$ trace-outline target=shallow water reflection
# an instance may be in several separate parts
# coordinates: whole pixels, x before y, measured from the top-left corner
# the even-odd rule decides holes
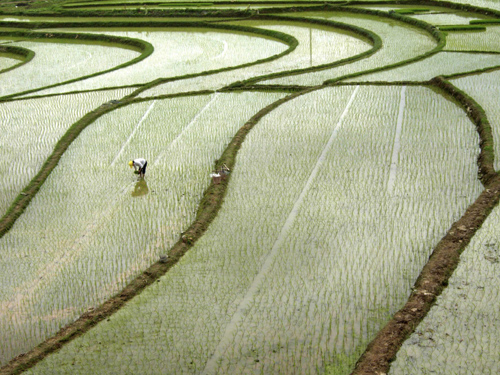
[[[146,180],[142,179],[140,179],[136,184],[131,194],[133,197],[137,197],[145,195],[149,193],[149,189]]]

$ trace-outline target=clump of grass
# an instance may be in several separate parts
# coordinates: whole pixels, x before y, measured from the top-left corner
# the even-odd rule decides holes
[[[394,12],[403,15],[412,15],[416,13],[428,12],[431,9],[425,8],[404,8],[402,9],[395,9]]]
[[[456,32],[465,31],[486,31],[486,27],[477,25],[445,25],[443,26],[439,26],[439,30],[448,32],[453,31],[458,31]]]

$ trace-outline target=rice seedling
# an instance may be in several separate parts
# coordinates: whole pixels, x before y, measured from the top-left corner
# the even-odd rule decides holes
[[[417,56],[430,50],[436,46],[436,42],[428,35],[423,33],[421,29],[393,20],[366,16],[362,17],[350,14],[342,13],[306,13],[300,14],[305,17],[318,18],[325,18],[331,20],[355,25],[370,30],[378,35],[382,38],[383,42],[382,48],[372,57],[328,70],[293,76],[269,80],[261,82],[267,84],[290,84],[311,85],[320,84],[326,80],[335,78],[352,73],[384,66],[408,59]]]
[[[62,43],[47,43],[20,41],[12,44],[35,51],[35,57],[30,63],[0,75],[0,96],[3,96],[62,82],[108,69],[130,60],[137,56],[138,52],[126,49],[106,46]]]
[[[432,371],[442,373],[495,373],[499,371],[497,343],[500,318],[500,305],[498,264],[500,260],[500,238],[498,234],[498,225],[500,225],[500,209],[497,207],[488,218],[462,253],[460,263],[450,279],[449,284],[426,317],[411,336],[403,345],[391,367],[389,374],[419,374]]]
[[[493,72],[465,77],[452,80],[453,84],[473,97],[482,107],[485,111],[492,129],[494,144],[495,159],[494,166],[496,170],[500,170],[500,152],[499,148],[500,142],[500,109],[497,102],[498,92],[497,82],[500,77],[500,71],[493,71]]]
[[[440,75],[451,75],[469,72],[490,67],[496,66],[500,64],[500,56],[497,54],[479,54],[451,52],[440,52],[421,61],[384,71],[365,75],[346,80],[346,82],[375,82],[379,81],[386,82],[413,81],[421,82],[429,80]]]
[[[36,174],[47,157],[52,151],[54,146],[62,135],[71,125],[86,113],[113,99],[118,99],[131,92],[131,90],[113,90],[109,91],[70,95],[0,103],[0,125],[3,130],[0,140],[0,215],[3,215],[14,199],[19,193]]]
[[[181,98],[163,101],[146,102],[125,107],[102,117],[87,129],[69,148],[26,211],[15,225],[0,241],[0,269],[10,271],[2,273],[0,326],[10,344],[8,351],[2,351],[2,363],[33,346],[82,314],[86,310],[103,302],[169,249],[193,219],[202,193],[210,181],[209,175],[214,162],[239,127],[256,111],[279,98],[282,94],[244,93]],[[128,160],[139,156],[146,157],[149,165],[146,181],[138,182],[127,166]],[[26,340],[17,340],[24,331],[37,332]]]
[[[424,88],[351,86],[324,89],[300,97],[279,107],[261,120],[243,143],[222,208],[207,232],[175,267],[114,315],[43,361],[26,373],[39,374],[69,371],[82,375],[105,365],[118,372],[139,373],[153,357],[157,368],[168,367],[170,372],[232,373],[253,372],[276,373],[315,373],[336,362],[349,369],[357,359],[356,355],[407,296],[414,280],[435,244],[481,190],[477,177],[478,136],[465,114],[451,102]],[[134,352],[134,359],[123,360],[122,356]],[[78,353],[84,348],[85,358]]]
[[[264,38],[260,36],[219,31],[210,31],[197,29],[173,30],[160,29],[138,30],[130,27],[128,31],[113,31],[104,29],[94,30],[79,30],[82,32],[131,37],[147,41],[154,46],[155,52],[147,59],[128,67],[108,73],[103,77],[96,77],[64,86],[46,90],[41,93],[45,94],[66,91],[102,88],[105,82],[105,86],[116,86],[150,82],[158,78],[165,78],[197,73],[209,70],[239,65],[266,58],[282,52],[287,49],[286,45],[278,41]]]

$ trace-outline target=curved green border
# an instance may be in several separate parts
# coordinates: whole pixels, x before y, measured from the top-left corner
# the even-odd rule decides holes
[[[286,50],[278,54],[273,55],[266,58],[234,66],[216,69],[167,78],[159,78],[151,82],[141,84],[142,87],[130,96],[135,96],[144,91],[150,88],[163,83],[212,74],[238,69],[275,60],[292,52],[298,45],[298,41],[294,37],[287,34],[276,31],[243,26],[230,25],[199,22],[0,22],[0,27],[5,26],[36,29],[61,28],[100,28],[133,27],[164,28],[185,28],[210,29],[241,32],[271,38],[279,41],[289,46]],[[153,47],[147,42],[151,49],[145,57],[141,56],[131,61],[108,70],[56,84],[5,96],[0,99],[8,99],[38,91],[67,84],[72,82],[79,81],[131,65],[149,56],[153,51]],[[83,36],[105,38],[101,41],[110,41],[109,39],[119,38],[106,35],[96,34],[61,34],[64,35],[71,35],[74,39],[76,35]],[[138,39],[125,38],[131,46],[131,41],[147,43]],[[15,33],[25,33],[20,31]]]
[[[35,52],[31,50],[22,47],[12,46],[0,46],[0,54],[13,55],[13,57],[22,61],[6,69],[0,70],[0,74],[13,70],[31,61],[35,57]]]

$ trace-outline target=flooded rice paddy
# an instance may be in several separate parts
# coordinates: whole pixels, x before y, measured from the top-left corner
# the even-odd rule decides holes
[[[142,17],[96,17],[85,9],[74,28],[59,22],[76,20],[63,12],[81,12],[73,5],[59,8],[61,18],[6,12],[0,18],[5,23],[0,43],[36,52],[31,62],[2,73],[20,62],[4,54],[0,58],[0,213],[7,217],[51,156],[63,149],[60,141],[75,123],[99,113],[58,157],[55,167],[9,230],[0,239],[0,365],[54,336],[58,330],[109,300],[152,264],[166,255],[195,220],[216,162],[235,141],[232,137],[258,113],[260,117],[237,153],[221,208],[205,232],[175,266],[112,315],[45,358],[38,357],[25,374],[150,373],[231,374],[348,374],[374,336],[406,302],[414,283],[438,242],[484,190],[477,174],[481,140],[465,110],[427,81],[437,76],[460,74],[489,68],[491,72],[453,79],[452,83],[475,99],[484,109],[491,123],[494,146],[499,140],[498,108],[499,26],[488,25],[485,32],[447,32],[443,51],[434,37],[410,18],[436,25],[465,24],[486,15],[440,8],[391,18],[389,13],[367,14],[349,12],[349,8],[288,12],[295,20],[265,18],[269,12],[252,5],[226,5],[177,18],[161,16],[158,9],[175,9],[167,3],[136,10]],[[397,374],[486,372],[496,368],[498,318],[493,311],[500,301],[494,287],[498,252],[494,231],[499,213],[496,209],[468,246],[447,290],[400,352],[390,373]],[[141,40],[154,49],[149,57],[137,47],[76,41],[85,35]],[[54,22],[52,28],[35,31],[42,39],[13,33],[7,22]],[[174,21],[223,24],[224,30],[208,26],[169,28],[134,26],[133,21]],[[141,157],[149,161],[145,180],[140,179],[129,169],[128,160]],[[374,34],[371,42],[357,31],[316,24],[321,19],[359,27]],[[133,12],[137,5],[113,2],[101,11]],[[95,22],[127,21],[127,26],[106,27]],[[402,11],[401,6],[378,6],[376,11]],[[330,79],[338,79],[337,87],[319,86]],[[281,8],[296,3],[275,4],[277,15],[283,15]],[[224,16],[225,9],[239,10],[239,15]],[[54,37],[63,32],[73,39]],[[477,0],[476,5],[493,4]]]
[[[454,220],[459,217],[482,188],[476,178],[477,137],[463,113],[429,89],[407,88],[401,102],[402,88],[349,87],[323,90],[301,97],[275,110],[250,134],[241,151],[224,206],[209,230],[175,268],[111,318],[49,358],[30,373],[37,374],[67,371],[84,374],[110,363],[115,371],[133,373],[145,365],[141,360],[126,361],[120,356],[111,362],[111,352],[134,353],[140,358],[157,358],[156,369],[166,366],[174,373],[313,373],[329,364],[337,365],[335,353],[345,353],[350,367],[357,358],[352,355],[358,347],[367,343],[406,297],[412,284],[434,245]],[[402,127],[396,172],[390,169],[399,117]],[[433,153],[450,155],[446,174],[433,162],[441,157]],[[78,354],[79,348],[88,348],[85,361]],[[387,186],[392,174],[398,175],[394,187]],[[419,113],[422,104],[432,108],[424,114]],[[432,127],[437,115],[442,128]],[[301,115],[291,116],[298,108]],[[444,106],[447,118],[440,111]]]

